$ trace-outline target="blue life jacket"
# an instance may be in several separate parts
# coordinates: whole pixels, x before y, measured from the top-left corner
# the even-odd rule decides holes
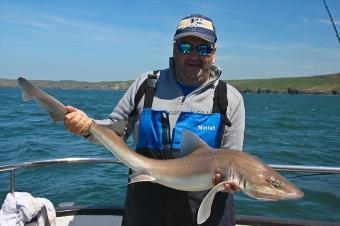
[[[205,114],[193,112],[181,112],[179,116],[173,131],[170,131],[169,114],[166,110],[159,111],[151,109],[152,104],[155,93],[159,71],[154,71],[153,74],[149,74],[147,79],[142,84],[139,88],[136,94],[134,103],[135,103],[134,109],[130,115],[131,118],[137,114],[137,107],[143,95],[145,94],[143,110],[141,113],[139,121],[139,137],[136,151],[146,156],[161,159],[175,158],[181,156],[180,137],[183,129],[187,129],[193,132],[197,135],[210,146],[214,148],[218,148],[221,146],[222,134],[223,136],[225,126],[231,126],[231,121],[226,117],[226,113],[228,104],[226,83],[220,80],[215,89],[213,101],[213,108],[211,114]]]

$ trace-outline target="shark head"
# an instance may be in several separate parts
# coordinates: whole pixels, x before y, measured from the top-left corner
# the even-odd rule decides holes
[[[210,156],[213,158],[206,158],[206,165],[208,165],[212,171],[210,172],[220,172],[224,177],[223,181],[213,187],[207,194],[203,200],[199,208],[197,218],[197,223],[200,224],[204,223],[209,218],[211,211],[211,207],[216,193],[224,190],[224,183],[233,184],[249,196],[261,200],[268,200],[295,199],[303,197],[303,192],[282,176],[270,167],[256,158],[256,157],[238,150],[224,149],[214,149],[210,147],[201,139],[193,133],[188,130],[183,130],[182,133],[181,142],[182,152],[183,156],[188,156],[200,158]]]
[[[259,174],[255,177],[253,177],[247,181],[244,190],[245,193],[250,196],[260,200],[267,200],[272,201],[284,199],[298,199],[303,197],[303,192],[285,178],[269,167],[265,167],[261,174]]]
[[[304,196],[303,192],[284,177],[279,174],[273,169],[266,165],[258,164],[258,169],[254,169],[254,172],[256,172],[256,177],[255,174],[248,176],[245,183],[244,189],[243,189],[246,194],[257,199],[262,200],[267,200],[272,201],[286,199],[296,199],[301,198]]]

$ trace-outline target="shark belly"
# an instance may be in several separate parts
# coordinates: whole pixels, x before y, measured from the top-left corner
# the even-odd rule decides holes
[[[200,175],[193,175],[185,177],[180,176],[176,177],[164,177],[160,176],[156,177],[156,182],[165,186],[175,189],[185,191],[201,191],[211,189],[213,186],[211,179],[211,174],[202,174]]]

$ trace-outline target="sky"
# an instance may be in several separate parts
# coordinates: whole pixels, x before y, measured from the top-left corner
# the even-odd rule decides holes
[[[206,0],[139,1],[89,0],[0,0],[0,78],[15,79],[20,76],[33,80],[72,80],[96,82],[101,81],[117,81],[134,80],[141,74],[149,71],[167,68],[172,49],[173,38],[178,21],[182,18],[193,13],[199,13],[211,18],[214,22],[217,32],[217,41],[216,64],[223,70],[222,79],[228,80],[307,76],[340,72],[340,46],[322,0],[226,0],[222,1]],[[326,0],[337,28],[340,33],[340,0]]]

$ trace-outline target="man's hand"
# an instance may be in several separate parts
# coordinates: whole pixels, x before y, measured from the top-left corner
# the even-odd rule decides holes
[[[225,189],[221,192],[232,192],[230,193],[237,191],[241,191],[241,190],[237,185],[230,183],[226,182],[224,183],[224,187]],[[215,186],[216,185],[222,182],[222,175],[218,172],[216,172],[214,176],[212,178],[212,182]]]
[[[90,134],[89,129],[93,123],[92,119],[87,116],[84,112],[71,106],[66,106],[66,109],[69,113],[65,115],[64,121],[64,125],[66,129],[67,129],[71,132],[77,135],[87,136]]]

